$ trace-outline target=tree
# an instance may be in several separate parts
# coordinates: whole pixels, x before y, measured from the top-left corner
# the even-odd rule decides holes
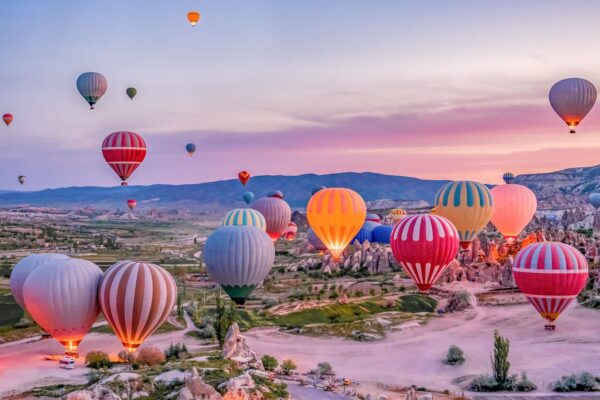
[[[273,371],[277,368],[278,364],[278,362],[276,358],[272,356],[268,355],[263,355],[261,360],[262,360],[263,367],[268,371]]]
[[[508,373],[510,368],[510,362],[508,361],[508,357],[510,345],[510,341],[507,339],[501,336],[499,332],[496,329],[494,332],[494,354],[492,359],[491,357],[492,368],[495,380],[501,385],[505,383],[508,377]]]
[[[292,359],[287,359],[282,362],[281,367],[281,373],[284,375],[290,375],[293,371],[297,369],[297,365],[295,363]]]
[[[161,364],[165,362],[166,360],[165,354],[159,349],[155,347],[144,347],[139,349],[136,358],[139,363],[148,365],[153,366]]]
[[[329,375],[334,374],[332,367],[329,362],[320,362],[319,364],[318,362],[317,371],[322,375]]]
[[[215,319],[213,322],[213,326],[215,331],[216,337],[221,347],[223,345],[225,338],[230,327],[236,320],[237,314],[237,310],[232,303],[228,306],[224,303],[220,296],[217,296],[216,301],[216,314]]]
[[[183,303],[182,296],[180,295],[178,295],[177,300],[177,314],[179,317],[183,317]]]
[[[86,354],[86,366],[90,368],[98,370],[104,368],[110,368],[111,364],[110,360],[108,356],[105,352],[101,351],[91,351]]]

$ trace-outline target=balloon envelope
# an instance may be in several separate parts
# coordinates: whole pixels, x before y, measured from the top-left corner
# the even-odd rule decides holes
[[[27,178],[23,175],[19,175],[18,177],[18,181],[22,186],[25,183],[26,179]]]
[[[435,201],[435,206],[436,214],[444,217],[450,220],[457,229],[462,247],[466,249],[470,246],[470,242],[480,233],[489,221],[494,211],[494,207],[493,198],[489,189],[484,185],[480,183],[472,181],[457,181],[447,183],[438,191]]]
[[[253,192],[245,192],[242,197],[243,199],[246,204],[250,204],[253,200],[254,199],[254,195]]]
[[[196,150],[196,145],[193,143],[189,143],[185,146],[186,150],[190,156],[194,154]]]
[[[94,106],[99,99],[104,95],[107,89],[107,80],[102,74],[95,72],[86,72],[79,76],[76,83],[77,88],[81,96],[87,101],[90,106],[90,109],[94,109]]]
[[[310,225],[316,234],[329,250],[335,260],[339,260],[344,250],[359,231],[365,221],[366,213],[366,206],[364,201],[360,195],[351,189],[341,188],[327,188],[319,191],[311,197],[307,206],[307,218]]]
[[[319,191],[326,188],[325,186],[319,185],[320,186],[315,186],[312,190],[311,194],[313,195],[317,193]]]
[[[366,221],[369,221],[379,223],[381,222],[381,218],[378,214],[372,213],[368,213],[366,216]]]
[[[588,264],[584,256],[575,248],[566,244],[558,242],[542,242],[532,244],[523,249],[516,255],[513,267],[513,272],[516,283],[519,288],[544,319],[548,320],[547,328],[552,328],[552,324],[581,291],[587,282],[588,274]]]
[[[194,27],[199,22],[200,18],[200,13],[196,11],[191,11],[187,13],[187,19],[190,24]]]
[[[11,292],[16,302],[25,310],[25,304],[23,298],[23,286],[30,273],[34,271],[39,266],[52,261],[66,260],[70,258],[66,255],[55,253],[43,253],[39,254],[32,254],[21,259],[14,267],[10,276],[10,284]]]
[[[372,231],[372,241],[376,243],[386,244],[390,244],[390,238],[393,227],[388,225],[377,225]]]
[[[245,171],[242,171],[238,173],[238,178],[240,182],[244,185],[246,185],[246,184],[250,178],[250,176],[249,172]]]
[[[273,197],[281,199],[285,198],[284,197],[284,195],[282,191],[278,190],[273,190],[275,191],[270,191],[267,195],[267,197]]]
[[[281,235],[287,226],[291,219],[291,209],[287,203],[282,199],[278,197],[263,197],[256,200],[251,204],[251,208],[256,210],[262,214],[265,218],[267,227],[266,231],[273,241],[276,241]]]
[[[595,86],[590,81],[579,78],[567,78],[554,84],[550,90],[549,95],[549,100],[551,105],[554,110],[560,117],[571,129],[571,133],[575,133],[575,128],[589,112],[593,107],[596,101],[597,93]]]
[[[13,120],[14,118],[12,114],[7,114],[9,113],[5,114],[4,114],[2,118],[6,125],[9,126]]]
[[[298,229],[296,223],[290,221],[284,231],[282,235],[282,237],[288,240],[292,240],[296,238],[297,230]]]
[[[592,193],[589,196],[590,205],[591,203],[596,209],[600,207],[600,193]]]
[[[436,215],[421,214],[407,217],[394,226],[391,236],[391,248],[396,259],[416,283],[420,291],[428,291],[455,257],[459,247],[459,235],[453,224],[446,218]]]
[[[221,226],[253,226],[258,228],[266,232],[267,227],[267,223],[264,217],[260,212],[253,209],[235,209],[228,212],[223,221]]]
[[[131,211],[132,210],[137,206],[137,201],[134,199],[130,199],[128,200],[127,201],[127,205]]]
[[[30,273],[23,286],[23,297],[26,308],[33,320],[64,346],[66,354],[77,353],[78,345],[94,323],[100,311],[98,303],[98,290],[103,273],[97,265],[86,260],[69,258],[67,259],[57,259],[44,263],[36,268]]]
[[[508,184],[512,183],[515,177],[513,173],[509,172],[507,172],[503,174],[503,178],[504,182]]]
[[[357,241],[362,244],[363,243],[367,241],[372,243],[372,229],[368,226],[363,225],[356,235],[355,236],[349,243],[353,243]]]
[[[130,87],[126,89],[126,93],[128,97],[132,100],[136,96],[137,92],[137,89],[133,87]]]
[[[155,264],[125,260],[113,264],[106,272],[101,282],[99,290],[99,303],[105,318],[127,351],[133,351],[165,321],[173,310],[177,296],[177,288],[175,280],[166,270]]]
[[[537,200],[535,194],[528,188],[522,185],[514,184],[497,185],[491,189],[494,203],[494,210],[491,219],[491,221],[505,238],[509,242],[513,242],[534,216],[537,208]]]
[[[147,149],[144,139],[138,134],[134,132],[124,131],[118,131],[110,134],[105,138],[102,144],[102,154],[108,164],[117,174],[121,178],[123,186],[128,185],[126,181],[142,162],[145,158]]]
[[[404,218],[407,214],[405,210],[398,208],[394,209],[392,209],[390,213],[390,216],[392,220],[393,224],[395,224]]]
[[[256,287],[261,284],[273,266],[275,255],[275,248],[269,236],[262,230],[252,226],[224,226],[214,231],[208,238],[205,244],[203,255],[208,272],[212,279],[219,283],[232,300],[238,304],[244,304],[245,300]]]
[[[314,248],[319,251],[322,251],[327,250],[327,247],[315,233],[312,229],[313,228],[309,228],[307,232],[307,239],[310,245]]]

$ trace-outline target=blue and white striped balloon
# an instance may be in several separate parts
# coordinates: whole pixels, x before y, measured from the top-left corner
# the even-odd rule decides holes
[[[267,226],[266,221],[263,215],[259,212],[253,209],[234,209],[229,212],[224,219],[221,226],[253,226],[265,231]]]

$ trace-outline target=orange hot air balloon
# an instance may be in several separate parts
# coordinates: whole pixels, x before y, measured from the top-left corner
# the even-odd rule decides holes
[[[9,126],[13,120],[14,118],[12,114],[6,113],[8,114],[4,114],[2,118],[6,125]]]
[[[200,18],[200,13],[196,11],[191,11],[187,13],[187,18],[190,24],[194,27],[199,22]]]
[[[364,201],[360,195],[352,190],[344,188],[327,188],[319,191],[312,196],[307,206],[307,215],[308,221],[312,229],[318,237],[328,249],[332,255],[334,260],[339,261],[344,250],[360,230],[366,218],[366,206]]]
[[[242,170],[244,171],[242,171],[238,173],[238,177],[241,183],[244,185],[248,182],[251,176],[250,175],[248,171]]]
[[[490,190],[494,201],[494,210],[491,219],[491,221],[509,243],[513,242],[533,217],[537,208],[537,200],[535,194],[528,188],[522,185],[516,184],[507,184],[496,186]]]

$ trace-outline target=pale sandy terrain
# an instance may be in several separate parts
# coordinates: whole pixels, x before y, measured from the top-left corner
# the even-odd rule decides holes
[[[285,334],[271,328],[254,330],[246,334],[249,344],[259,355],[270,354],[280,359],[291,358],[295,360],[301,372],[306,372],[322,361],[330,362],[339,377],[348,377],[356,381],[381,382],[391,384],[408,385],[413,384],[439,390],[449,389],[460,391],[460,385],[453,381],[461,376],[489,373],[493,330],[498,329],[511,340],[510,359],[513,373],[526,372],[542,391],[550,391],[546,386],[563,375],[585,371],[600,375],[600,312],[574,305],[560,318],[556,332],[543,331],[544,322],[529,304],[511,306],[479,307],[471,311],[435,318],[425,325],[389,333],[385,339],[377,342],[362,343],[338,338],[318,338]],[[464,350],[467,361],[461,366],[449,366],[441,362],[451,344],[456,344]]]

